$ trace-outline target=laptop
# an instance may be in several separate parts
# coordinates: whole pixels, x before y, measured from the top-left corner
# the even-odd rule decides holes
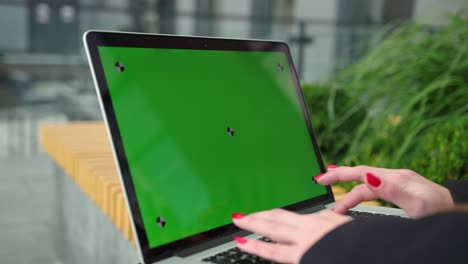
[[[334,198],[330,187],[317,184],[313,180],[314,176],[326,171],[312,127],[288,46],[285,42],[274,41],[197,37],[98,31],[87,31],[83,37],[99,100],[108,131],[132,223],[142,263],[270,263],[238,251],[233,241],[234,236],[260,236],[240,230],[232,224],[231,213],[238,212],[246,214],[274,208],[281,208],[302,213],[311,213],[333,207]],[[405,216],[402,210],[361,205],[353,209],[360,211]],[[234,256],[242,260],[226,260],[226,256]],[[310,113],[323,110],[311,108]]]

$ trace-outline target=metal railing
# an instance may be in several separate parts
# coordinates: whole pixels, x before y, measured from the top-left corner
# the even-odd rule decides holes
[[[20,156],[22,157],[38,155],[41,151],[39,144],[38,134],[39,128],[43,123],[63,123],[67,121],[67,117],[65,115],[57,113],[38,113],[30,112],[24,108],[19,108],[15,109],[5,110],[0,111],[0,158]]]

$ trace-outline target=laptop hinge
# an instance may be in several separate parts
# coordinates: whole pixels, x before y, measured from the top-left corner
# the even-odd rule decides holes
[[[316,206],[306,208],[298,211],[298,213],[302,214],[306,214],[315,213],[322,210],[325,210],[326,208],[324,204],[320,204],[318,205],[314,205]]]
[[[217,246],[233,241],[234,236],[246,236],[251,234],[253,233],[241,230],[237,230],[239,231],[234,231],[234,232],[208,241],[182,250],[176,252],[175,255],[181,257],[186,257]]]

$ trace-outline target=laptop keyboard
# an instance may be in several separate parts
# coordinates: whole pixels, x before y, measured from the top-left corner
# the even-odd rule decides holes
[[[257,256],[242,252],[236,247],[232,248],[212,256],[206,258],[201,260],[208,263],[229,264],[249,264],[253,263],[258,264],[272,264],[276,263],[261,258]],[[265,237],[261,237],[260,240],[271,243],[274,242],[269,239]]]
[[[394,215],[390,215],[378,213],[365,212],[359,211],[349,210],[344,214],[354,218],[363,218],[375,216],[380,216],[395,217],[399,217],[401,216]]]
[[[269,261],[261,258],[257,256],[242,252],[236,247],[235,247],[222,252],[204,259],[202,261],[209,263],[226,264],[249,264],[253,263],[258,264],[273,264],[276,262]],[[364,212],[360,211],[348,210],[345,215],[355,218],[363,218],[377,216],[399,217],[401,216],[383,214],[379,213]],[[258,239],[267,242],[273,243],[274,242],[265,237],[261,237]]]

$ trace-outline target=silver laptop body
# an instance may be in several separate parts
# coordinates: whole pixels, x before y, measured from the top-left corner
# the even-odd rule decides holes
[[[271,96],[272,100],[276,100],[274,108],[263,107],[261,103],[268,105],[270,89],[254,95],[249,94],[243,97],[241,91],[237,94],[230,94],[231,89],[225,90],[232,98],[228,98],[225,104],[236,103],[237,98],[243,98],[247,103],[237,106],[248,108],[248,102],[259,102],[254,107],[262,106],[257,111],[250,111],[253,119],[257,118],[257,112],[268,117],[269,111],[279,111],[277,115],[281,116],[282,112],[292,111],[290,116],[284,117],[284,122],[279,116],[275,126],[279,126],[300,115],[303,128],[299,134],[291,136],[292,143],[294,138],[308,134],[303,141],[308,147],[303,149],[299,143],[296,148],[315,157],[315,172],[305,176],[311,189],[317,190],[318,195],[311,195],[303,200],[295,200],[290,204],[272,203],[279,196],[289,197],[292,191],[274,195],[267,190],[261,193],[262,186],[271,186],[272,190],[280,187],[283,177],[265,178],[268,182],[263,185],[261,180],[252,182],[248,188],[259,188],[258,206],[255,200],[244,206],[249,209],[263,210],[280,207],[301,213],[312,213],[334,207],[334,198],[330,186],[322,187],[312,182],[312,177],[318,173],[326,171],[321,157],[296,74],[287,44],[275,41],[209,38],[203,37],[177,36],[101,31],[87,31],[83,38],[101,108],[114,154],[132,223],[132,227],[135,235],[142,263],[209,263],[202,260],[216,254],[235,247],[232,237],[242,235],[257,238],[257,234],[249,234],[234,227],[224,215],[228,213],[221,207],[214,207],[224,216],[219,219],[211,219],[217,217],[215,212],[214,217],[201,217],[195,219],[207,219],[206,222],[214,220],[210,230],[206,230],[207,223],[198,221],[188,224],[184,218],[173,220],[175,217],[150,216],[145,219],[145,213],[149,215],[152,213],[151,205],[162,211],[166,210],[167,205],[159,201],[164,200],[163,193],[174,194],[166,190],[171,188],[163,184],[172,182],[155,177],[145,179],[143,165],[139,167],[133,164],[143,164],[145,155],[138,158],[132,142],[138,142],[148,135],[157,135],[159,130],[155,129],[153,133],[142,131],[141,138],[133,134],[132,125],[127,128],[125,124],[140,124],[134,120],[143,120],[148,113],[154,111],[156,119],[165,120],[170,123],[178,112],[175,108],[168,117],[160,116],[156,107],[174,99],[171,95],[177,95],[179,91],[170,90],[171,86],[191,78],[194,83],[198,82],[197,76],[190,73],[183,72],[187,63],[194,63],[190,66],[195,71],[206,66],[211,71],[219,74],[206,74],[201,70],[202,81],[208,85],[211,79],[215,79],[223,73],[222,67],[231,68],[237,73],[236,78],[229,79],[229,71],[222,81],[227,85],[231,83],[245,84],[256,83],[247,89],[249,93],[261,88],[264,79],[268,79],[275,88],[271,88],[271,93],[278,93],[277,97]],[[154,146],[161,148],[165,146],[165,151],[158,152],[150,146],[146,153],[154,151],[158,154],[154,160],[155,175],[162,175],[166,172],[175,178],[185,176],[180,173],[170,174],[169,170],[178,170],[185,165],[176,165],[167,168],[166,164],[174,161],[179,156],[169,153],[172,148],[168,140],[162,140]],[[215,149],[217,144],[227,148],[233,139],[257,141],[247,136],[243,137],[249,130],[241,128],[251,127],[255,128],[256,123],[243,122],[244,118],[234,121],[233,128],[228,123],[221,129],[225,134],[219,136],[219,142],[213,139],[216,144],[207,148]],[[359,205],[354,210],[406,217],[405,213],[399,209]],[[153,92],[155,92],[155,103],[147,103],[148,109],[141,108],[144,103],[131,105],[132,96],[139,96],[145,100],[150,100]],[[182,211],[186,210],[198,212],[196,208],[201,201],[195,199],[190,201],[190,205],[179,210],[174,210],[177,216],[183,215]],[[175,74],[172,69],[179,69],[178,78],[159,85],[168,75]],[[264,170],[255,160],[249,169],[259,173],[251,175],[260,175]],[[285,155],[300,161],[302,153],[295,156],[293,147],[290,152]],[[222,97],[217,91],[207,91],[212,98],[213,102],[217,102],[217,96]],[[140,90],[148,89],[147,96],[133,95]],[[230,115],[230,119],[235,119],[235,111],[226,110],[225,116]],[[154,124],[146,124],[141,126],[140,130],[153,129]],[[174,126],[170,129],[194,129],[194,127],[184,127],[180,122],[180,127]],[[156,199],[149,201],[142,198],[160,195],[160,200]],[[290,103],[294,105],[283,111],[280,105]],[[274,137],[283,150],[288,148],[288,144],[280,142]],[[210,171],[209,166],[200,166],[199,171]],[[301,127],[300,121],[295,123],[291,122],[290,127]],[[155,61],[166,64],[169,69],[158,66]],[[265,122],[264,126],[268,126],[270,121],[266,121],[258,117],[258,122]],[[245,67],[250,68],[244,72],[242,64],[236,66],[235,63],[245,63]],[[217,112],[219,104],[213,103],[213,112]],[[184,134],[180,133],[179,142],[185,142]],[[205,229],[198,232],[194,226],[204,226]],[[150,78],[143,84],[143,79],[150,77],[154,74],[154,83]],[[194,190],[203,188],[192,182]],[[228,207],[236,208],[236,203],[228,203]],[[264,94],[253,100],[249,99],[259,94]],[[135,66],[136,62],[141,62],[137,71]],[[128,76],[135,81],[122,80]],[[183,107],[191,102],[190,100],[178,107]],[[187,145],[192,153],[195,147]],[[239,164],[231,168],[236,169],[243,166]],[[142,179],[148,180],[146,186],[142,183]],[[284,166],[291,166],[289,159]],[[197,85],[197,89],[206,89],[200,85]],[[181,202],[173,201],[176,207]],[[255,145],[250,151],[256,152]],[[187,235],[181,234],[183,229],[189,231],[184,231]],[[158,94],[162,88],[167,90]],[[172,229],[171,225],[181,227]],[[147,88],[147,84],[151,84],[151,89]],[[231,177],[219,181],[228,181]],[[199,158],[192,155],[192,160]],[[298,177],[303,177],[298,170]],[[146,188],[141,193],[138,189]],[[215,190],[206,189],[208,193]],[[192,62],[200,59],[200,63]],[[210,138],[218,138],[217,134]],[[271,146],[270,142],[266,142],[267,146]],[[201,112],[204,106],[199,106]],[[170,139],[170,133],[165,135]],[[238,148],[231,153],[237,153]],[[204,154],[212,155],[209,151]],[[157,168],[164,167],[165,171]],[[261,109],[266,109],[264,114]],[[190,123],[191,119],[184,122]],[[163,94],[166,98],[160,98]],[[283,131],[289,131],[286,127]],[[224,162],[228,162],[224,159],[220,158]],[[260,201],[264,202],[261,207]],[[214,225],[219,222],[220,226]],[[270,157],[268,153],[263,154]],[[292,182],[294,177],[290,176]],[[158,164],[159,159],[163,160]],[[150,73],[145,71],[155,71]]]

